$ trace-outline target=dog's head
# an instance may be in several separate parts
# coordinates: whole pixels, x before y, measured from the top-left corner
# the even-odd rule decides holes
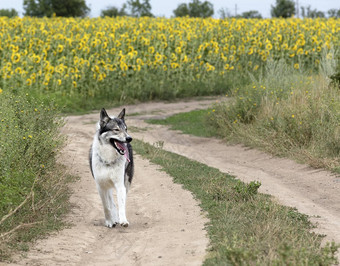
[[[128,153],[127,143],[129,143],[132,141],[132,137],[127,133],[127,127],[124,120],[125,114],[125,108],[121,111],[117,117],[109,117],[105,109],[103,108],[100,113],[99,130],[99,136],[102,140],[110,143],[116,149],[119,154],[123,155]]]

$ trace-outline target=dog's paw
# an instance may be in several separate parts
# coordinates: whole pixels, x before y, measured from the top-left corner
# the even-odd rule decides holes
[[[117,223],[118,222],[106,221],[105,224],[108,228],[112,228],[116,227]]]
[[[127,222],[125,223],[121,223],[121,226],[126,227],[130,226],[129,225],[129,223]]]
[[[128,227],[129,225],[129,223],[126,219],[125,221],[121,221],[120,224],[122,227]]]

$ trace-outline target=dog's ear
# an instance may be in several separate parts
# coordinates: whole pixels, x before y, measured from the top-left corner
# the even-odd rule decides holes
[[[123,108],[123,109],[118,116],[118,118],[124,120],[125,114],[125,108]]]
[[[109,122],[110,118],[107,113],[105,109],[103,107],[100,113],[100,126],[103,127]]]

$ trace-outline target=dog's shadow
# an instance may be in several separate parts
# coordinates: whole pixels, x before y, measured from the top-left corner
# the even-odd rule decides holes
[[[146,220],[138,220],[134,221],[133,226],[129,225],[129,227],[124,227],[119,224],[118,223],[115,227],[109,228],[105,226],[105,219],[97,219],[93,221],[93,226],[105,228],[109,230],[118,230],[119,232],[123,232],[127,233],[128,232],[127,230],[131,231],[136,229],[140,230],[149,228],[151,225],[148,218],[144,219]]]

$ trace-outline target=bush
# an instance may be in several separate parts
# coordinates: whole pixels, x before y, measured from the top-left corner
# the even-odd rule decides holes
[[[56,153],[63,143],[63,139],[58,132],[63,123],[54,105],[45,105],[35,101],[25,94],[21,95],[0,91],[0,154],[1,158],[0,169],[0,234],[1,238],[0,251],[0,261],[8,255],[8,248],[16,246],[40,234],[31,229],[39,224],[51,229],[57,226],[56,218],[60,215],[64,202],[66,188],[63,181],[67,176],[56,165]],[[24,232],[28,226],[31,230]],[[51,219],[52,225],[46,222]]]

